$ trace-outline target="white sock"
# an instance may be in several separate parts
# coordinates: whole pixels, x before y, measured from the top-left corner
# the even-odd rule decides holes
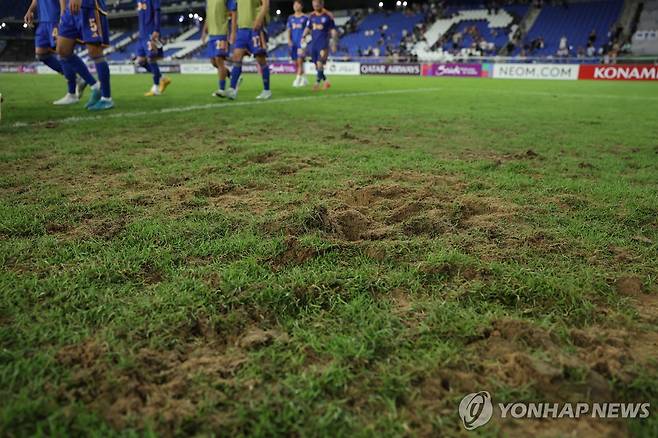
[[[101,89],[100,88],[100,82],[98,81],[93,85],[90,87],[95,90]]]

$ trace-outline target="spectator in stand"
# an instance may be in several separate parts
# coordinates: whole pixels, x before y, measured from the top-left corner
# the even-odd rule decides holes
[[[560,39],[558,51],[557,52],[557,56],[563,57],[567,57],[569,54],[569,49],[568,40],[567,38],[564,34]]]
[[[621,48],[621,53],[624,54],[630,54],[632,50],[632,46],[630,38],[625,41]]]
[[[588,39],[588,43],[592,44],[593,46],[596,42],[597,38],[597,34],[595,29],[593,29],[590,33]]]
[[[594,45],[592,43],[588,43],[588,45],[586,49],[586,54],[588,58],[592,58],[595,57],[596,53],[596,49]]]
[[[532,40],[530,45],[528,48],[531,56],[532,55],[533,55],[535,51],[541,50],[545,47],[544,42],[544,40],[542,36],[541,36],[537,38],[533,40]]]
[[[617,58],[619,54],[621,48],[619,43],[615,42],[613,45],[611,50],[609,54],[610,58],[610,62],[614,64],[617,62]]]
[[[452,39],[453,44],[452,49],[453,47],[453,51],[457,51],[460,48],[462,40],[462,34],[459,32],[455,32]]]

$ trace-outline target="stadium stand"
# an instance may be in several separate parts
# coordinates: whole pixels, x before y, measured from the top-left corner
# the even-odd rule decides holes
[[[624,6],[624,0],[587,0],[546,4],[539,9],[525,1],[493,7],[485,0],[459,0],[459,2],[440,2],[412,3],[409,8],[391,11],[371,10],[334,11],[341,36],[335,57],[345,59],[360,57],[417,59],[422,61],[449,60],[457,57],[506,54],[521,57],[557,57],[561,39],[566,37],[567,49],[565,55],[573,57],[591,54],[602,56],[606,53],[619,50],[624,41],[617,40],[618,33],[614,30]],[[205,58],[205,46],[201,41],[200,20],[187,17],[194,12],[202,13],[202,1],[163,0],[163,5],[183,9],[167,14],[167,23],[162,32],[165,43],[165,58],[170,59]],[[130,27],[132,18],[125,15],[134,11],[134,0],[107,0],[108,7],[118,26],[113,25],[112,45],[107,57],[114,62],[128,61],[134,57],[137,47],[135,27]],[[646,0],[632,41],[635,54],[658,54],[658,0]],[[279,16],[274,15],[268,29],[270,37],[269,48],[271,57],[280,59],[288,57],[285,12]],[[1,14],[21,19],[29,0],[23,0],[10,4]],[[14,26],[9,32],[31,37],[31,32]],[[593,32],[596,36],[591,50],[586,50]]]
[[[632,50],[634,54],[641,55],[650,55],[658,53],[658,0],[649,0],[644,2],[642,11],[637,25],[637,29],[632,38]]]
[[[417,43],[413,50],[420,60],[440,59],[446,57],[448,53],[473,48],[473,44],[478,45],[483,42],[494,46],[485,51],[493,52],[507,41],[511,26],[520,21],[519,13],[524,15],[528,7],[514,7],[512,12],[503,7],[498,11],[491,11],[480,6],[473,9],[463,9],[463,7],[449,7],[444,11],[443,16],[429,25],[423,39]],[[467,35],[459,40],[459,35]],[[451,39],[457,34],[458,39]]]
[[[578,48],[587,46],[589,36],[593,29],[598,37],[594,44],[597,49],[601,49],[603,45],[609,42],[608,34],[618,19],[623,5],[623,0],[609,0],[577,3],[570,3],[563,5],[548,5],[543,7],[538,18],[524,39],[524,47],[517,48],[516,53],[530,50],[529,55],[538,56],[557,56],[561,38],[566,37],[569,55],[576,55]],[[541,39],[543,43],[541,47],[532,47],[532,42]]]
[[[355,32],[350,33],[342,37],[340,43],[340,48],[336,56],[366,56],[370,55],[379,56],[384,56],[394,48],[399,47],[405,33],[409,33],[413,32],[413,28],[424,20],[424,16],[421,14],[397,12],[391,13],[384,13],[380,12],[367,15],[357,27]]]

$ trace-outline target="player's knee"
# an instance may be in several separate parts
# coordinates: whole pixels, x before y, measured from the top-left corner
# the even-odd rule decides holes
[[[104,57],[104,52],[102,47],[98,45],[87,45],[88,52],[91,58],[93,59],[97,58]]]
[[[233,54],[233,62],[236,63],[242,63],[242,60],[244,56],[245,55],[243,51],[236,49],[236,50]]]
[[[40,62],[42,62],[46,60],[52,56],[52,53],[35,53],[35,59]]]
[[[104,55],[102,54],[99,56],[93,56],[91,57],[94,62],[94,63],[98,64],[104,62],[106,62],[106,59]]]
[[[73,54],[73,50],[63,46],[58,46],[56,51],[58,56],[61,58],[68,58]]]

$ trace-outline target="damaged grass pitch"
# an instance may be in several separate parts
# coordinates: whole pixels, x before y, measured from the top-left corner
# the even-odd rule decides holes
[[[86,130],[67,124],[18,130],[4,128],[0,164],[0,413],[0,435],[113,435],[123,431],[164,435],[374,435],[463,436],[456,407],[465,393],[487,389],[499,401],[658,401],[658,318],[656,252],[658,245],[658,154],[646,110],[623,96],[645,92],[639,84],[564,84],[436,80],[445,86],[439,107],[428,95],[365,96],[347,106],[339,98],[300,105],[250,107],[109,121],[103,146],[90,145]],[[496,421],[482,429],[485,434],[525,436],[653,436],[658,425],[655,415],[644,421],[562,422]],[[396,79],[338,79],[334,88],[355,91],[418,86],[415,81]],[[117,77],[117,101],[143,110],[137,78]],[[208,84],[194,76],[184,92],[173,87],[165,98],[183,104]],[[552,99],[535,94],[542,89],[558,90],[568,104],[557,108]],[[35,103],[16,96],[14,112],[26,116]],[[518,126],[518,105],[537,110],[524,112],[530,131]],[[234,122],[257,116],[265,130]],[[599,105],[598,92],[613,96],[614,105]],[[31,115],[35,120],[53,116],[37,109]],[[2,76],[22,88],[21,77]],[[608,122],[590,126],[594,117]]]

